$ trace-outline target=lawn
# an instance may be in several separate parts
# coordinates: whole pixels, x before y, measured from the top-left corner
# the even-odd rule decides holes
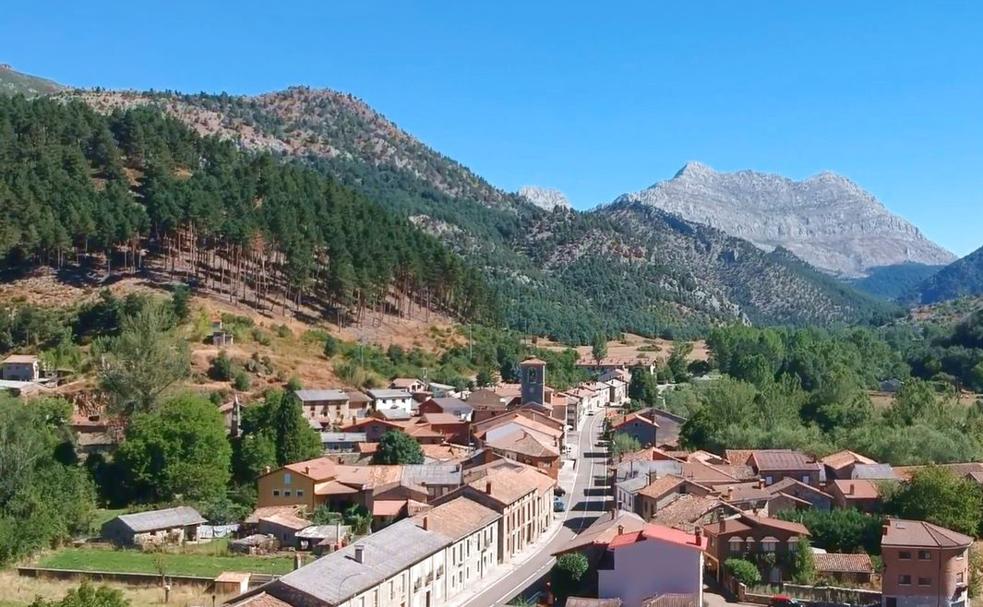
[[[189,547],[181,552],[150,553],[129,549],[116,550],[105,548],[64,548],[47,556],[38,563],[39,567],[93,571],[136,573],[159,573],[158,565],[163,564],[164,575],[182,575],[208,577],[212,578],[224,571],[233,571],[272,574],[284,574],[293,569],[293,559],[287,556],[261,557],[257,556],[231,555],[224,553],[223,547],[215,546],[211,552],[207,544]]]

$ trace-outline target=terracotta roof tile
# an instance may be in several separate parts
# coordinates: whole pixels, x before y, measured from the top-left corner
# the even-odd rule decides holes
[[[925,521],[917,521],[898,519],[889,519],[886,532],[882,537],[881,546],[887,546],[945,548],[967,547],[972,544],[973,538],[968,536]]]
[[[833,553],[818,553],[813,555],[816,571],[820,573],[874,573],[874,568],[869,555],[861,553],[857,554]]]

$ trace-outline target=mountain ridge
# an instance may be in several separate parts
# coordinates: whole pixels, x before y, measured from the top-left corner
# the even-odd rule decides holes
[[[900,298],[903,302],[913,304],[933,304],[963,297],[983,294],[983,246],[975,251],[941,269],[912,288]]]
[[[22,94],[29,97],[52,94],[69,88],[52,80],[16,71],[10,64],[0,63],[0,94]]]
[[[908,263],[943,265],[955,260],[954,255],[926,238],[916,226],[889,211],[883,203],[850,179],[828,170],[798,181],[779,175],[746,169],[728,173],[716,171],[704,163],[693,161],[685,164],[672,178],[658,182],[643,190],[618,197],[616,201],[628,200],[659,207],[693,221],[718,228],[731,235],[746,239],[767,250],[781,245],[814,266],[831,274],[847,278],[862,278],[873,268]]]
[[[747,321],[786,324],[861,322],[893,313],[893,309],[819,275],[806,264],[763,252],[720,231],[696,225],[673,215],[627,208],[619,215],[561,209],[545,212],[520,195],[499,190],[466,167],[421,143],[363,102],[343,92],[296,87],[255,97],[127,91],[69,91],[62,98],[78,98],[102,112],[148,105],[159,109],[199,131],[235,141],[240,147],[311,165],[442,240],[483,272],[504,303],[506,324],[523,331],[586,344],[596,335],[631,331],[651,335],[696,335],[717,324]]]

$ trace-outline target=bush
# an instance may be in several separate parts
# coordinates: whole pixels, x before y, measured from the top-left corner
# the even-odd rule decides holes
[[[251,380],[249,376],[245,371],[240,369],[235,372],[233,380],[233,387],[239,391],[245,391],[249,389],[251,385]]]
[[[252,339],[261,345],[268,346],[272,344],[272,340],[269,334],[261,329],[257,327],[252,329],[251,333]]]
[[[221,350],[217,356],[211,361],[211,365],[209,371],[209,377],[217,381],[231,381],[233,374],[233,364],[231,360],[228,356],[225,350]]]
[[[288,338],[292,336],[292,331],[286,324],[282,324],[276,327],[276,333],[279,338],[284,339]]]
[[[725,567],[729,574],[739,582],[750,588],[755,586],[761,583],[762,579],[760,572],[755,564],[747,560],[736,558],[730,558],[725,561]]]
[[[333,336],[328,335],[324,340],[324,344],[323,353],[325,357],[330,359],[336,355],[339,351],[339,346],[337,341]]]

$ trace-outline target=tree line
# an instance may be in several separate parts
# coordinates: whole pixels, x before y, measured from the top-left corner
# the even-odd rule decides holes
[[[99,262],[107,275],[116,270],[143,270],[149,253],[169,275],[220,291],[234,301],[264,307],[298,308],[305,305],[359,317],[369,310],[408,312],[415,306],[443,310],[463,318],[497,320],[499,304],[480,274],[430,236],[314,170],[277,161],[271,154],[245,154],[231,142],[202,136],[156,109],[142,107],[100,116],[82,103],[6,96],[0,100],[0,254],[9,269],[36,264],[87,266]]]

